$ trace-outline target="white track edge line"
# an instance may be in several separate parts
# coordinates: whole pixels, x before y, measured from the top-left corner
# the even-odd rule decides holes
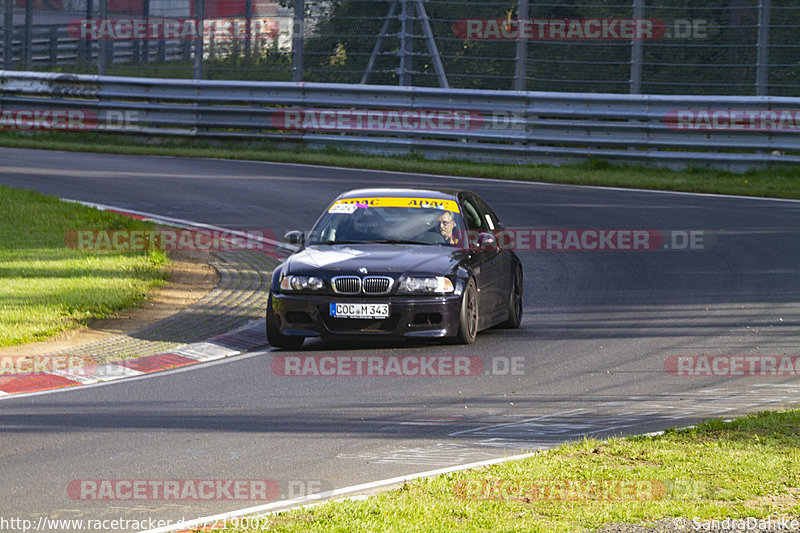
[[[200,525],[210,525],[216,522],[249,514],[261,513],[262,515],[279,513],[307,507],[313,507],[338,497],[392,485],[425,477],[429,477],[503,463],[516,460],[520,460],[537,455],[544,450],[540,449],[534,452],[488,460],[402,476],[356,485],[282,501],[228,512],[195,519],[171,526],[142,531],[138,533],[170,533]],[[664,435],[665,429],[646,433],[627,435],[621,438],[647,436],[653,437]],[[696,427],[696,424],[671,428],[679,431]],[[566,443],[562,441],[554,446],[559,446]],[[349,498],[339,498],[335,501],[345,500]],[[606,437],[601,443],[609,442]],[[366,496],[358,499],[367,499]]]
[[[377,481],[364,483],[300,497],[232,511],[200,518],[165,527],[144,531],[140,533],[168,533],[183,529],[189,529],[195,526],[202,525],[250,514],[270,512],[277,508],[282,512],[327,500],[332,498],[379,488],[425,477],[429,477],[502,463],[510,461],[523,459],[537,455],[538,451],[513,456],[491,459],[483,461],[412,474],[404,475]]]
[[[136,210],[98,203],[66,198],[62,198],[63,201],[79,204],[106,211],[110,210],[124,213],[128,213],[143,217],[150,221],[188,229],[193,228],[198,228],[207,230],[224,232],[240,237],[268,244],[281,250],[287,252],[293,252],[298,249],[294,246],[264,237],[237,230],[232,230],[218,226],[150,213]]]

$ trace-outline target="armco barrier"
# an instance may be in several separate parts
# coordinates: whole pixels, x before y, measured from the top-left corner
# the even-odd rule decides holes
[[[10,71],[0,71],[0,130],[61,129],[47,123],[48,110],[74,110],[92,115],[92,127],[75,127],[147,135],[172,135],[220,139],[269,140],[279,144],[320,148],[328,146],[360,152],[389,155],[413,153],[429,158],[562,164],[592,159],[670,167],[705,166],[742,170],[774,164],[800,164],[800,99],[783,97],[720,97],[493,91],[364,85],[133,78]],[[30,116],[38,110],[46,127]]]

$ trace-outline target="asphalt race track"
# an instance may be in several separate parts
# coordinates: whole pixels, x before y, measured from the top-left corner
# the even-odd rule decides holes
[[[521,329],[484,331],[473,346],[406,344],[326,344],[307,340],[302,353],[320,355],[468,355],[480,357],[487,371],[473,377],[280,377],[271,370],[272,359],[291,352],[265,351],[120,382],[0,401],[0,514],[7,517],[187,519],[259,504],[251,501],[89,501],[70,497],[67,488],[72,480],[160,480],[275,479],[285,497],[502,456],[578,438],[653,431],[702,419],[789,406],[800,401],[800,380],[789,377],[677,377],[664,370],[668,357],[679,355],[800,355],[800,202],[793,202],[520,183],[263,163],[0,149],[0,184],[238,229],[268,229],[280,236],[289,229],[308,229],[334,196],[345,189],[383,185],[470,188],[485,198],[508,227],[535,229],[656,230],[667,236],[667,245],[681,244],[684,232],[701,232],[698,249],[635,251],[519,251],[525,271],[525,313]],[[512,360],[522,365],[514,375],[504,370]]]

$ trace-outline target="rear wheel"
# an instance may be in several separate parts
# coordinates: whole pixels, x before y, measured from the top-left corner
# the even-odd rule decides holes
[[[272,305],[272,295],[270,294],[268,298],[266,318],[266,334],[269,344],[274,347],[291,350],[296,350],[300,348],[304,341],[304,337],[300,336],[291,336],[280,334],[280,318],[274,313]]]
[[[478,305],[477,292],[474,280],[470,279],[467,283],[462,296],[460,317],[459,320],[459,330],[456,339],[458,343],[465,344],[472,344],[475,340],[478,330]]]
[[[508,319],[499,326],[503,328],[518,328],[521,322],[523,307],[523,295],[522,270],[518,267],[516,271],[510,293],[508,307]]]

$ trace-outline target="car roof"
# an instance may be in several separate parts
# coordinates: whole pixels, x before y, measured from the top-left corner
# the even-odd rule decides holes
[[[387,197],[421,197],[435,199],[457,200],[457,194],[463,191],[457,190],[410,188],[364,188],[347,191],[339,195],[337,199],[372,197],[378,197],[382,196]]]

